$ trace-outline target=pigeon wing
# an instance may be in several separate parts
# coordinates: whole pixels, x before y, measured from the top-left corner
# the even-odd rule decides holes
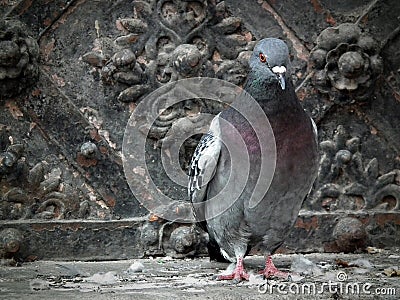
[[[195,217],[203,229],[207,231],[204,210],[204,205],[200,205],[207,200],[207,190],[208,184],[212,179],[214,177],[220,155],[221,147],[219,120],[219,114],[213,120],[210,126],[208,133],[203,136],[196,148],[191,161],[189,172],[189,179],[188,190],[189,198],[193,205],[193,210]]]

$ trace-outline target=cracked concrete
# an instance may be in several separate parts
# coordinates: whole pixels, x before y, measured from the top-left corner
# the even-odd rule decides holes
[[[280,280],[265,280],[256,273],[263,268],[264,260],[262,256],[250,256],[245,258],[245,267],[251,275],[249,281],[234,284],[228,281],[216,281],[214,275],[222,272],[228,265],[223,263],[210,262],[208,258],[182,259],[173,259],[169,257],[162,257],[116,261],[76,262],[54,261],[39,261],[24,263],[20,266],[5,266],[0,269],[0,299],[103,299],[278,299],[355,299],[398,299],[400,292],[400,272],[396,272],[399,268],[400,250],[380,250],[376,253],[348,254],[320,254],[290,255],[278,254],[273,257],[276,266],[283,270],[292,270],[293,277],[291,282]]]

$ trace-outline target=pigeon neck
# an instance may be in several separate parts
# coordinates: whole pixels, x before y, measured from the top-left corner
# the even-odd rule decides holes
[[[300,105],[295,94],[294,88],[291,80],[287,80],[285,89],[283,91],[275,79],[270,77],[262,80],[254,74],[249,75],[248,80],[245,85],[244,89],[257,101],[264,111],[268,114],[274,114],[280,111],[285,111],[287,112],[293,109],[297,110],[299,105]]]

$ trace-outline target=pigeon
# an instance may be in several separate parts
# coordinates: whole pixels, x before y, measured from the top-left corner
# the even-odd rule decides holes
[[[291,274],[278,270],[273,263],[271,256],[282,244],[293,226],[303,202],[309,193],[318,174],[318,147],[317,130],[315,124],[305,111],[297,97],[290,76],[290,61],[288,47],[282,39],[266,38],[259,41],[254,48],[249,61],[250,69],[243,88],[259,105],[267,117],[273,133],[274,139],[268,136],[257,135],[253,125],[232,105],[226,108],[213,118],[208,133],[202,137],[194,152],[189,168],[188,196],[193,206],[193,211],[196,221],[209,235],[208,249],[211,260],[226,261],[236,264],[231,273],[218,276],[218,280],[249,280],[249,275],[244,267],[244,258],[254,246],[262,250],[266,257],[265,269],[260,272],[265,278],[278,277],[288,279]],[[262,149],[267,149],[265,158],[272,174],[268,189],[261,195],[260,200],[254,201],[256,182],[263,182],[261,163]],[[246,173],[247,180],[238,193],[236,187],[241,185],[242,173]],[[245,146],[236,148],[241,138]],[[224,188],[228,181],[232,183],[229,188]],[[217,200],[212,200],[220,194],[224,194]],[[239,96],[232,104],[242,100]]]

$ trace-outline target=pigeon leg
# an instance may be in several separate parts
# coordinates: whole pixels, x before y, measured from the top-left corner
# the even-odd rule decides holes
[[[281,271],[276,268],[272,261],[272,259],[271,255],[268,255],[266,260],[265,269],[261,271],[260,270],[260,274],[263,274],[265,278],[277,277],[285,279],[290,279],[290,273]]]
[[[236,266],[232,274],[226,275],[219,275],[217,278],[217,280],[234,280],[238,282],[239,282],[243,279],[245,280],[249,280],[249,274],[245,271],[243,263],[243,257],[238,257],[237,260]]]

